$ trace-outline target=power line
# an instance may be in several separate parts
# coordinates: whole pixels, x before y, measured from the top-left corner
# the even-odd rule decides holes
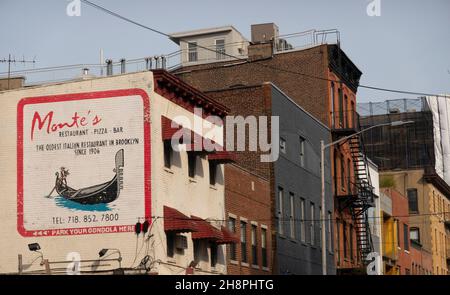
[[[170,35],[161,31],[142,24],[103,7],[87,0],[82,0],[80,1],[106,13],[138,26],[149,30],[153,32],[164,36],[171,39]],[[450,96],[444,95],[433,94],[421,92],[408,91],[393,89],[384,88],[372,86],[368,85],[358,84],[359,87],[374,90],[381,91],[414,95],[420,95],[441,97],[450,98]],[[274,70],[286,72],[311,78],[316,79],[323,80],[331,82],[341,82],[336,80],[317,76],[307,74],[295,71],[280,68],[264,64],[259,61],[256,61],[257,64]],[[219,51],[197,44],[196,47],[224,55],[240,61],[248,62],[247,59],[242,58],[229,54],[225,52]]]

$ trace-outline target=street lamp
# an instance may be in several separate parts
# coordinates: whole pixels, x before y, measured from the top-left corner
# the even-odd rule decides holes
[[[414,121],[396,121],[388,123],[377,124],[345,137],[339,139],[335,141],[325,145],[324,140],[321,140],[321,205],[322,209],[321,216],[322,228],[321,226],[322,244],[322,274],[325,275],[327,274],[326,253],[326,225],[325,221],[326,217],[325,200],[325,172],[324,155],[325,149],[345,141],[351,138],[369,130],[380,127],[385,126],[389,126],[394,127],[414,123]]]

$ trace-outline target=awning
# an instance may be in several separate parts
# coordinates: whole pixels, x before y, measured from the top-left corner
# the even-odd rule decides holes
[[[205,220],[195,216],[191,216],[191,219],[195,225],[195,230],[192,234],[192,239],[206,239],[215,241],[220,240],[224,238],[221,230],[218,229],[213,226],[208,222]]]
[[[225,244],[238,243],[240,242],[240,238],[234,233],[230,231],[230,230],[223,226],[221,228],[221,233],[222,231],[223,238],[216,241],[217,244]]]
[[[171,120],[166,117],[162,116],[161,118],[162,134],[162,140],[171,140],[174,134],[181,129],[182,129],[182,126],[179,125]],[[173,122],[173,125],[176,127],[172,127],[172,123]]]
[[[183,127],[165,116],[161,116],[162,136],[162,140],[166,141],[167,140],[171,140],[174,134],[182,130],[183,132],[183,141],[186,141],[189,136],[191,141],[184,142],[188,151],[204,153],[210,151],[204,146],[205,138],[191,130]],[[215,145],[215,146],[212,152],[223,149],[222,147],[213,141],[211,141],[211,144]]]
[[[235,162],[236,160],[236,154],[228,152],[229,151],[217,151],[208,155],[208,160],[210,161],[214,161],[218,163],[228,163]]]
[[[192,232],[196,230],[196,224],[193,223],[191,218],[185,215],[179,211],[173,208],[166,206],[163,207],[164,221],[164,229],[165,231],[188,232]]]

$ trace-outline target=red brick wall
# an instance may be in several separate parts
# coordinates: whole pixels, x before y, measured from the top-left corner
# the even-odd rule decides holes
[[[237,253],[237,261],[231,263],[229,252],[227,261],[228,269],[228,274],[271,274],[272,264],[271,230],[270,187],[269,181],[234,164],[227,164],[225,167],[225,202],[226,216],[236,216],[236,233],[240,237],[240,220],[247,220],[247,247],[248,265],[241,264],[241,255],[242,251],[240,243],[236,245]],[[251,226],[252,222],[256,222],[257,226],[257,242],[258,264],[256,268],[252,266],[251,247]],[[268,269],[264,270],[262,266],[261,237],[261,225],[267,226],[267,253]]]
[[[231,62],[237,65],[230,66],[231,63],[215,63],[203,65],[187,67],[181,69],[175,72],[176,75],[188,83],[202,91],[221,89],[228,89],[232,86],[240,85],[243,86],[249,86],[266,82],[271,82],[278,86],[284,92],[306,110],[319,119],[327,125],[329,124],[327,111],[329,107],[327,81],[308,77],[311,76],[326,78],[328,70],[327,51],[326,45],[323,45],[304,50],[279,54],[275,54],[273,58],[254,62]],[[294,74],[292,72],[298,72],[305,75]]]
[[[432,274],[433,270],[432,263],[432,256],[431,254],[420,247],[412,244],[410,253],[411,255],[411,274],[413,275],[417,275]]]
[[[410,252],[412,247],[409,245],[409,250],[405,250],[404,225],[406,224],[408,227],[408,231],[407,240],[409,244],[409,212],[408,202],[407,198],[397,191],[393,189],[381,189],[384,193],[391,197],[392,203],[392,214],[394,218],[398,220],[399,227],[399,236],[400,248],[398,251],[398,259],[396,264],[400,267],[400,274],[405,276],[407,268],[411,272],[411,254]]]

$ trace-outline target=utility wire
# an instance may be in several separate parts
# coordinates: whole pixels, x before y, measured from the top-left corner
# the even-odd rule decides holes
[[[147,26],[119,14],[87,0],[80,0],[84,3],[115,17],[119,18],[125,21],[164,36],[170,39],[171,37],[170,35],[161,31]],[[450,96],[444,95],[433,94],[421,92],[406,91],[402,90],[384,88],[366,85],[358,84],[359,87],[373,90],[389,92],[416,95],[420,95],[441,97],[450,98]],[[256,61],[257,64],[277,71],[281,71],[289,73],[303,76],[315,79],[334,82],[340,82],[340,81],[332,79],[321,77],[316,76],[294,71],[289,70],[267,65],[259,61]],[[240,61],[248,62],[247,59],[242,58],[229,54],[225,52],[219,51],[203,46],[197,44],[197,47],[203,49],[224,55]],[[179,39],[185,42],[187,42],[182,39]]]

